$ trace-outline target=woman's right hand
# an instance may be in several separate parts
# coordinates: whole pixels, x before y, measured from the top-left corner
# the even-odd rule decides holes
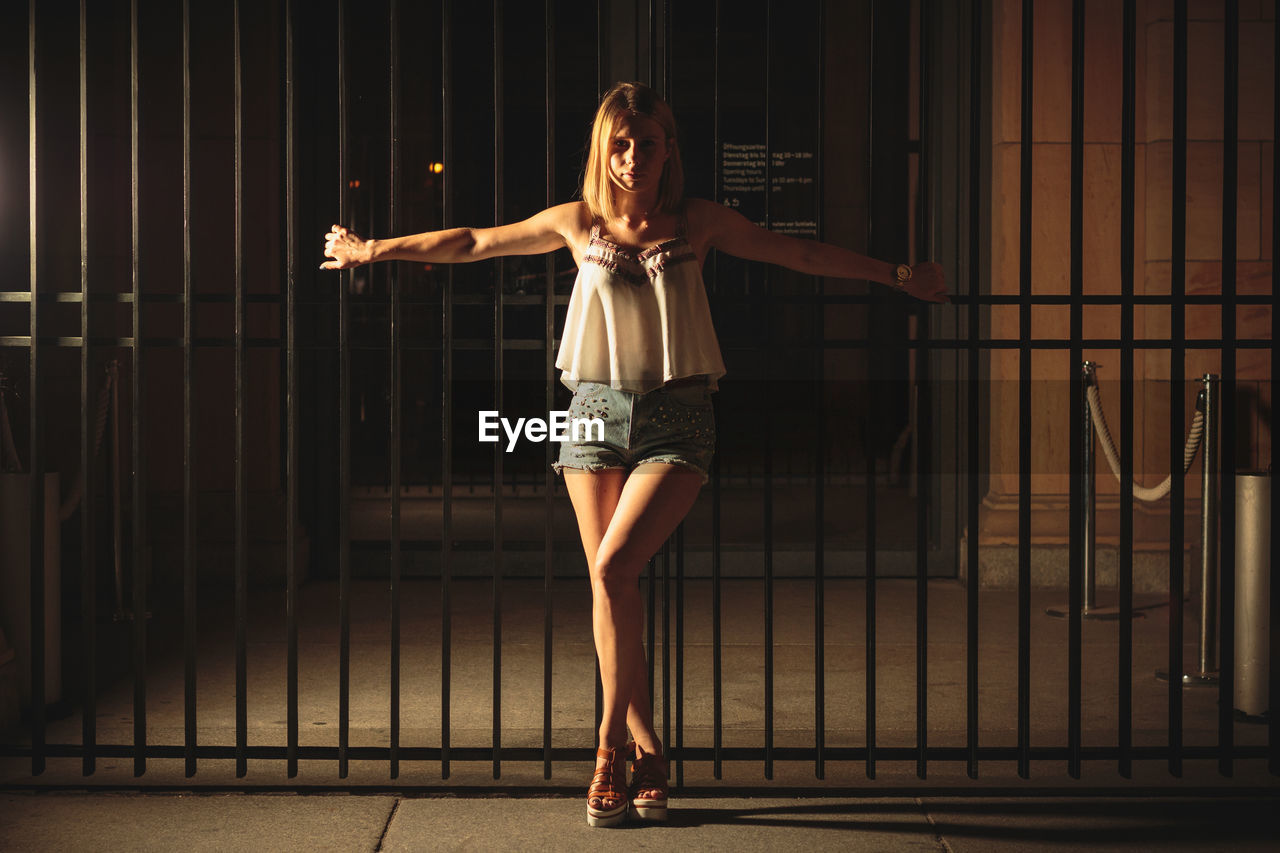
[[[370,263],[372,259],[372,246],[374,241],[364,239],[354,232],[335,223],[325,237],[324,256],[335,259],[321,264],[319,269],[333,269],[337,270],[351,268]]]

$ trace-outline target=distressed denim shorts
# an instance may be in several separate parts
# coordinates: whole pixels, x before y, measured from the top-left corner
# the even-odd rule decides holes
[[[697,471],[706,484],[715,446],[714,414],[707,383],[699,378],[695,380],[680,380],[642,394],[614,389],[602,383],[579,382],[568,410],[569,420],[597,418],[604,422],[603,437],[596,430],[585,430],[561,443],[559,458],[552,468],[559,474],[565,468],[589,470],[620,469],[630,470],[643,463],[662,463],[679,465]]]

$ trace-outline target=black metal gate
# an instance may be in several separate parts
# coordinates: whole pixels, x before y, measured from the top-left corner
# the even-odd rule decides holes
[[[83,471],[61,574],[75,580],[53,609],[76,607],[74,686],[56,716],[80,710],[81,738],[49,741],[46,678],[31,676],[23,736],[0,747],[42,775],[50,758],[79,758],[86,776],[104,759],[183,758],[190,777],[203,759],[233,759],[242,778],[251,759],[333,761],[344,780],[352,760],[438,764],[442,779],[459,762],[542,762],[587,759],[588,746],[553,745],[553,607],[580,557],[550,470],[551,444],[515,456],[470,440],[477,409],[563,409],[552,361],[574,270],[564,254],[439,269],[407,264],[317,273],[318,239],[332,219],[373,235],[508,222],[574,196],[598,93],[616,78],[645,79],[667,96],[681,124],[690,193],[732,205],[771,228],[845,243],[878,257],[941,260],[952,283],[952,307],[924,309],[896,295],[712,256],[705,272],[730,372],[717,407],[726,431],[702,508],[649,565],[647,642],[651,681],[661,678],[664,734],[682,778],[687,762],[761,761],[809,761],[818,780],[831,762],[911,761],[922,780],[931,762],[963,762],[974,780],[984,762],[1063,761],[1074,779],[1085,761],[1113,762],[1126,779],[1135,760],[1163,760],[1176,778],[1186,758],[1212,758],[1227,777],[1239,758],[1280,770],[1280,733],[1273,713],[1265,746],[1234,743],[1231,631],[1222,631],[1217,743],[1184,745],[1182,687],[1169,687],[1165,744],[1133,743],[1134,353],[1169,353],[1171,400],[1182,400],[1186,348],[1220,349],[1222,376],[1234,377],[1239,350],[1274,351],[1271,338],[1239,338],[1236,309],[1272,300],[1235,289],[1239,10],[1224,4],[1221,293],[1186,292],[1187,8],[1174,11],[1172,285],[1167,296],[1134,293],[1135,2],[1123,3],[1121,267],[1117,294],[1087,294],[1084,285],[1084,0],[1071,2],[1070,294],[1032,292],[1032,145],[1021,146],[1018,294],[992,293],[984,246],[997,226],[990,218],[991,7],[983,3],[690,2],[401,3],[211,4],[31,2],[2,37],[7,77],[30,82],[3,92],[6,229],[29,239],[2,247],[4,269],[28,271],[0,291],[0,373],[26,471],[73,465]],[[1087,746],[1082,735],[1082,375],[1070,377],[1070,593],[1065,741],[1032,745],[1032,355],[1064,348],[1078,364],[1089,348],[1119,355],[1121,492],[1115,743]],[[978,570],[964,575],[964,742],[930,744],[930,581],[980,564],[979,516],[987,470],[987,357],[1003,349],[1019,353],[1016,739],[980,743]],[[915,743],[877,742],[877,582],[896,576],[914,582]],[[336,580],[337,744],[300,744],[298,594],[309,578]],[[724,584],[745,579],[761,589],[762,739],[751,747],[724,744]],[[542,583],[542,743],[504,744],[504,614],[514,579]],[[775,582],[798,577],[811,586],[812,742],[775,745]],[[388,745],[351,743],[353,583],[389,581]],[[489,743],[455,739],[454,596],[479,577],[491,584],[492,694]],[[425,746],[402,737],[402,593],[408,580],[438,588],[438,634],[411,642],[439,645],[438,742]],[[850,577],[860,583],[865,639],[862,745],[828,743],[828,602]],[[234,744],[198,742],[198,612],[209,583],[234,589]],[[285,594],[285,742],[250,744],[249,611],[263,588]],[[182,742],[148,739],[148,663],[159,642],[183,646]],[[685,629],[690,620],[711,623],[710,745],[685,743]],[[29,672],[50,668],[44,518],[29,511]],[[1174,477],[1170,520],[1169,671],[1183,669],[1183,483]],[[1221,340],[1134,336],[1135,308],[1166,307],[1176,331],[1189,304],[1221,307]],[[132,742],[99,742],[97,696],[116,678],[132,683]],[[1223,382],[1222,531],[1235,529],[1236,384]],[[1033,3],[1022,3],[1022,140],[1033,139]],[[1220,624],[1229,626],[1234,604],[1234,538],[1222,536]],[[1069,309],[1069,338],[1033,335],[1033,308]],[[1119,337],[1092,336],[1083,321],[1088,306],[1119,306]],[[990,314],[1017,305],[1018,337],[991,336]],[[706,580],[710,612],[686,615],[686,582]],[[1178,471],[1185,415],[1171,404],[1171,466]],[[29,477],[28,507],[46,506],[45,478]],[[1274,709],[1280,670],[1273,638],[1270,671]],[[101,663],[111,635],[127,658]],[[104,463],[103,449],[127,444],[126,458]],[[759,519],[735,530],[744,506]]]

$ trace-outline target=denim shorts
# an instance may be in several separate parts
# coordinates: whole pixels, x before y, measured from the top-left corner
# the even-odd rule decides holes
[[[579,382],[568,410],[570,422],[576,419],[598,418],[604,425],[602,438],[598,429],[561,443],[558,461],[552,465],[557,474],[568,468],[596,471],[607,469],[632,469],[643,463],[662,463],[680,465],[698,472],[706,484],[715,446],[715,422],[708,384],[700,379],[681,380],[642,394],[614,389],[602,383]]]

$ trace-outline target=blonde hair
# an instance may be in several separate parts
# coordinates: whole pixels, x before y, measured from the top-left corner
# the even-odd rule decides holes
[[[621,212],[615,200],[614,185],[609,172],[609,145],[620,122],[633,115],[642,115],[654,121],[663,129],[669,154],[664,164],[658,191],[658,210],[670,211],[679,210],[683,197],[683,171],[677,142],[674,117],[668,104],[649,86],[638,82],[618,82],[604,95],[594,118],[587,164],[582,185],[582,197],[594,217],[610,220],[617,219]]]

